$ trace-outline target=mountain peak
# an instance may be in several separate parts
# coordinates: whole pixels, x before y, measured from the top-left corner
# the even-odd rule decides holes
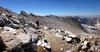
[[[30,15],[28,13],[22,10],[20,13],[20,14],[25,16]]]

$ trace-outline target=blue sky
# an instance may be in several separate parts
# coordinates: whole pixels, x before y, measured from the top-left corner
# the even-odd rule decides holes
[[[27,11],[25,12],[30,12],[37,15],[48,15],[50,14],[53,15],[51,14],[56,15],[66,15],[64,16],[69,15],[100,15],[100,0],[0,0],[0,6],[7,8],[13,11],[18,13],[22,10]]]

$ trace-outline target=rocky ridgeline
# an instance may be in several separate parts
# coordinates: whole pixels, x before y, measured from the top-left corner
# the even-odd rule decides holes
[[[0,41],[1,39],[0,43],[2,42],[4,43],[0,44],[1,47],[0,46],[1,51],[0,49],[1,52],[4,51],[8,51],[6,52],[10,51],[15,48],[18,48],[22,45],[29,43],[31,38],[30,39],[31,34],[28,34],[26,30],[25,29],[23,24],[21,24],[21,21],[16,19],[14,19],[12,15],[8,15],[4,13],[1,13],[0,16]],[[5,47],[3,46],[2,45],[5,45]],[[24,21],[23,20],[23,22],[24,22]]]
[[[42,52],[39,50],[43,50],[43,52],[46,51],[51,51],[51,49],[50,42],[49,44],[45,37],[43,37],[43,32],[39,30],[40,28],[39,21],[34,22],[29,20],[29,21],[25,18],[26,16],[25,17],[17,14],[15,15],[11,13],[8,13],[10,12],[12,11],[6,10],[8,9],[0,8],[0,52],[38,52],[36,51]],[[8,11],[9,11],[9,12],[6,12]]]
[[[48,41],[48,37],[44,36],[48,34],[45,34],[45,31],[51,35],[52,36],[58,39],[58,41],[62,41],[66,43],[63,43],[66,45],[66,48],[61,47],[61,50],[65,50],[62,52],[100,52],[100,37],[96,35],[92,34],[84,33],[82,35],[80,34],[75,34],[71,32],[68,30],[61,30],[56,28],[48,27],[50,26],[40,25],[40,22],[38,21],[34,22],[30,20],[32,19],[29,20],[25,18],[27,16],[22,16],[14,13],[14,14],[9,11],[9,10],[2,8],[2,11],[0,7],[0,52],[53,52],[54,50],[51,42]],[[67,46],[66,44],[70,45],[71,46]],[[4,12],[7,10],[9,12]],[[55,52],[57,52],[56,50]]]

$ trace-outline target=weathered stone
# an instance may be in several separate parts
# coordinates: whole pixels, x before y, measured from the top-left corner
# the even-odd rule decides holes
[[[61,30],[57,29],[55,30],[59,33],[61,33]]]
[[[10,50],[14,48],[19,45],[21,46],[21,44],[25,44],[30,42],[30,38],[31,39],[29,34],[25,34],[25,32],[19,29],[20,30],[16,30],[12,28],[8,27],[4,27],[4,32],[3,30],[0,36],[3,40],[5,45],[6,45],[8,50]]]
[[[21,44],[20,38],[19,40],[16,36],[14,36],[12,32],[10,32],[4,31],[6,32],[2,32],[1,37],[3,39],[4,43],[7,47],[7,49],[11,50],[13,48],[20,44]]]
[[[37,42],[37,46],[41,46],[48,51],[51,51],[51,47],[50,42],[49,44],[46,38],[42,39],[41,39]]]
[[[69,37],[64,37],[67,42],[69,42],[73,39]]]
[[[78,37],[77,36],[72,34],[70,34],[67,36],[74,38]]]
[[[1,16],[6,16],[6,14],[2,13]]]
[[[15,36],[19,39],[20,39],[23,44],[29,43],[30,39],[30,35],[28,34],[23,33],[19,33],[19,34]],[[22,37],[23,37],[23,38],[22,39]]]
[[[51,29],[49,30],[56,33],[57,31],[55,29]]]
[[[55,37],[57,37],[62,38],[63,36],[61,34],[57,33],[55,33]]]
[[[10,27],[5,26],[4,29],[4,31],[15,32],[17,30]]]
[[[43,27],[45,30],[50,29],[46,26],[43,26]]]
[[[15,19],[9,19],[15,24],[20,24],[20,21]]]
[[[87,51],[91,46],[89,42],[88,41],[84,41],[82,44],[82,45],[81,49]]]

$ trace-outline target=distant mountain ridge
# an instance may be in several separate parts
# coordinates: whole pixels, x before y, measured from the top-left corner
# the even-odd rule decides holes
[[[74,32],[77,28],[78,31],[76,32],[81,31],[85,31],[85,30],[81,25],[81,24],[85,24],[94,26],[95,25],[97,20],[95,19],[99,19],[99,15],[98,17],[96,16],[97,17],[93,16],[92,17],[90,16],[64,16],[64,17],[52,15],[44,16],[38,16],[34,14],[30,13],[29,15],[27,12],[23,11],[20,12],[20,14],[18,14],[14,12],[11,11],[11,10],[1,7],[0,8],[0,13],[3,12],[1,13],[6,13],[6,14],[14,16],[18,19],[20,17],[25,18],[26,21],[30,23],[30,22],[34,21],[33,22],[39,21],[41,24],[42,25],[47,25],[48,26],[57,28],[65,30],[65,29],[73,31]],[[80,21],[79,22],[79,20],[80,20]]]

